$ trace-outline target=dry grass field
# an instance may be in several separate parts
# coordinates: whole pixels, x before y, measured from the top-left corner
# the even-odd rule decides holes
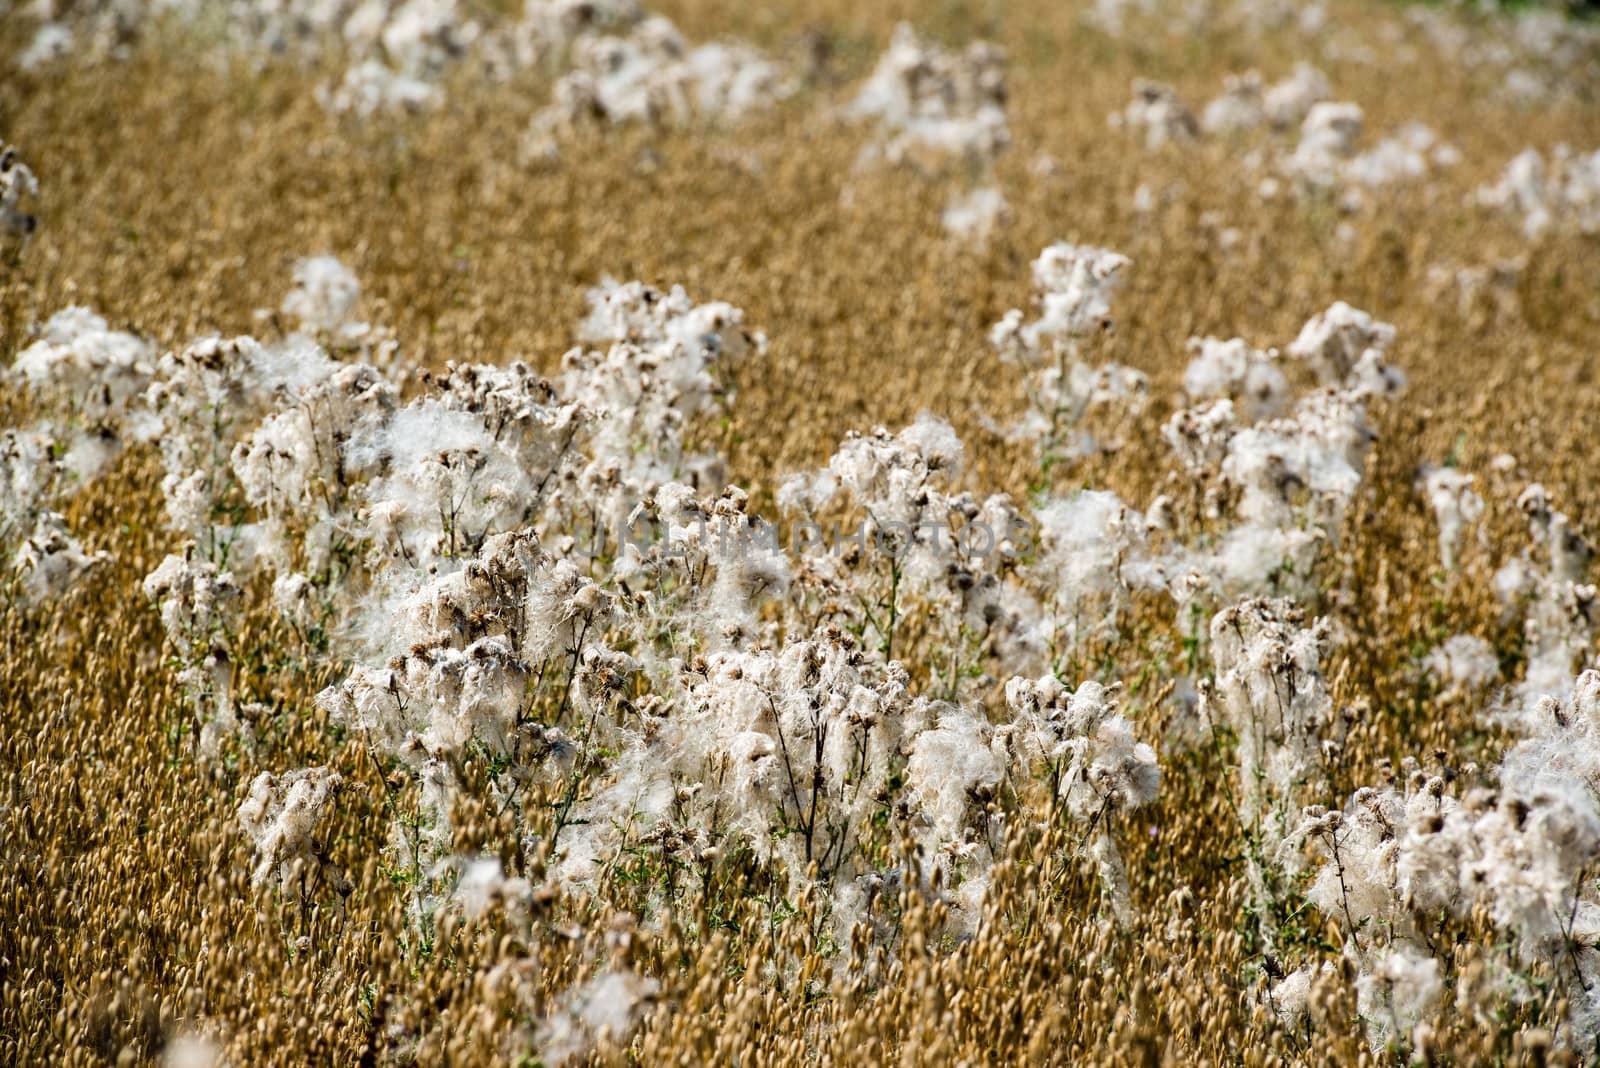
[[[1529,547],[1529,482],[1581,533],[1600,517],[1600,245],[1577,224],[1526,234],[1519,216],[1475,201],[1524,147],[1600,149],[1600,46],[1583,37],[1551,72],[1556,88],[1532,103],[1501,91],[1507,71],[1471,49],[1515,40],[1509,14],[1330,0],[1322,27],[1242,23],[1228,4],[1192,25],[1162,10],[1110,31],[1072,2],[658,0],[689,42],[739,37],[797,74],[791,94],[738,120],[598,125],[563,132],[559,154],[529,157],[523,134],[552,91],[549,69],[489,79],[466,62],[439,75],[442,102],[413,114],[332,114],[314,95],[340,61],[216,51],[199,28],[153,25],[112,56],[70,57],[0,75],[0,134],[38,178],[37,233],[8,245],[0,275],[0,365],[11,366],[60,309],[83,304],[163,355],[208,334],[282,339],[293,326],[278,310],[301,258],[332,254],[361,279],[360,317],[399,342],[383,369],[401,405],[425,394],[447,362],[529,366],[561,386],[591,286],[610,275],[730,303],[768,346],[737,365],[731,403],[686,423],[687,445],[720,452],[751,513],[777,515],[783,477],[825,466],[848,432],[945,419],[965,446],[958,487],[1036,505],[1095,488],[1153,516],[1158,495],[1196,531],[1229,522],[1201,499],[1227,478],[1178,465],[1161,428],[1181,407],[1193,336],[1286,348],[1310,318],[1340,300],[1395,328],[1383,359],[1405,372],[1405,391],[1363,401],[1374,439],[1308,574],[1220,593],[1193,636],[1164,588],[1098,591],[1116,617],[1014,664],[998,646],[952,646],[937,597],[889,589],[890,619],[829,608],[880,681],[898,659],[909,694],[954,701],[1000,730],[1012,675],[1121,683],[1121,714],[1160,763],[1160,788],[1145,804],[1104,802],[1085,823],[1043,803],[1026,766],[966,790],[954,858],[983,854],[988,893],[973,902],[950,890],[967,861],[936,861],[909,727],[855,859],[838,870],[742,839],[712,818],[622,834],[581,887],[561,874],[559,824],[616,777],[647,699],[688,715],[716,667],[811,633],[800,589],[752,609],[761,637],[726,638],[701,619],[721,602],[615,623],[611,645],[644,665],[591,704],[618,737],[592,746],[572,690],[584,639],[524,674],[516,721],[580,738],[577,773],[529,785],[526,808],[506,800],[519,750],[468,742],[447,757],[455,786],[433,868],[398,858],[424,821],[426,777],[316,700],[358,665],[413,655],[373,642],[313,640],[282,611],[266,561],[237,568],[238,608],[220,647],[254,732],[201,753],[203,703],[144,580],[191,539],[164,506],[164,442],[186,431],[177,416],[50,505],[98,563],[68,586],[30,597],[19,562],[0,607],[0,1062],[20,1064],[1124,1064],[1593,1063],[1600,922],[1600,760],[1560,737],[1541,793],[1520,798],[1507,887],[1528,873],[1561,864],[1558,946],[1469,886],[1433,908],[1391,879],[1396,904],[1359,919],[1312,888],[1328,859],[1308,832],[1279,867],[1264,860],[1245,730],[1217,721],[1226,670],[1211,616],[1247,594],[1292,594],[1303,622],[1327,620],[1317,684],[1341,736],[1276,804],[1359,813],[1363,786],[1411,792],[1412,765],[1462,806],[1513,804],[1509,753],[1531,743],[1530,615],[1508,606],[1496,573]],[[1304,59],[1364,113],[1363,147],[1414,121],[1460,151],[1455,164],[1365,191],[1355,211],[1334,191],[1258,193],[1294,130],[1155,146],[1109,123],[1140,78],[1169,84],[1196,110],[1247,68],[1276,82]],[[1036,315],[1031,262],[1058,240],[1126,255],[1107,330],[1072,340],[1076,355],[1148,376],[1148,406],[1090,415],[1107,446],[1043,463],[1033,443],[998,432],[1025,412],[1023,368],[998,358],[989,332],[1012,307]],[[985,39],[1004,50],[1009,147],[990,160],[860,163],[874,128],[843,115],[902,20],[955,51]],[[291,878],[240,824],[258,774],[329,767],[340,782]],[[1472,475],[1484,506],[1446,569],[1424,474],[1442,463]],[[984,184],[1003,190],[1008,216],[986,241],[951,236],[939,222],[950,196]],[[1559,701],[1586,709],[1580,669],[1596,660],[1593,589],[1568,573],[1566,610],[1578,636]],[[1495,678],[1460,688],[1429,675],[1427,653],[1455,634],[1486,641]],[[321,580],[329,636],[396,571],[367,562]],[[77,427],[49,393],[3,372],[4,427]],[[492,906],[459,908],[461,863],[497,859]],[[1023,559],[997,576],[1059,603],[1064,580]],[[1506,283],[1463,298],[1450,271],[1516,261]],[[20,6],[0,23],[0,57],[21,53],[36,25]],[[813,782],[775,786],[780,814],[825,795],[820,759]],[[846,881],[889,887],[851,932]],[[1376,870],[1419,831],[1392,830],[1372,847]],[[1109,884],[1103,842],[1120,842],[1126,901]],[[451,535],[428,580],[473,555]],[[1177,553],[1181,537],[1150,522],[1152,553]],[[1304,969],[1309,991],[1288,1010],[1282,983]],[[245,515],[236,485],[211,514]],[[647,653],[656,625],[681,657]],[[1538,822],[1555,795],[1571,825]],[[502,625],[473,618],[458,645]],[[27,534],[5,526],[8,562]]]

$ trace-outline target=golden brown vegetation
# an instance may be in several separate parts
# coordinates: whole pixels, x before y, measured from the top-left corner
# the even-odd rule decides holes
[[[661,4],[693,38],[733,31],[792,54],[830,42],[816,78],[798,97],[734,129],[613,130],[584,137],[557,165],[522,165],[514,147],[543,85],[458,86],[439,113],[363,125],[328,117],[304,92],[305,73],[277,66],[222,76],[152,44],[123,62],[0,81],[0,119],[44,183],[40,232],[0,278],[0,360],[8,361],[53,310],[80,302],[171,347],[203,331],[250,332],[255,308],[275,306],[294,259],[327,248],[358,267],[373,320],[392,327],[417,365],[524,358],[547,368],[570,343],[584,288],[603,274],[668,282],[738,305],[772,340],[769,356],[745,368],[727,448],[735,481],[767,493],[782,473],[823,462],[846,430],[937,412],[958,427],[983,484],[1022,493],[1039,476],[1031,458],[983,430],[976,415],[1017,409],[1017,380],[992,358],[985,333],[1007,308],[1027,306],[1029,260],[1051,240],[1087,240],[1131,257],[1116,333],[1095,352],[1149,372],[1156,398],[1175,391],[1192,334],[1288,339],[1309,314],[1340,298],[1396,325],[1411,392],[1377,415],[1381,441],[1323,595],[1349,636],[1325,670],[1353,724],[1335,796],[1373,779],[1382,760],[1494,761],[1499,745],[1464,706],[1434,699],[1416,683],[1416,654],[1452,632],[1506,638],[1488,585],[1495,555],[1474,542],[1455,581],[1439,577],[1433,520],[1415,484],[1420,464],[1453,455],[1473,471],[1507,451],[1575,517],[1600,515],[1594,471],[1600,302],[1593,240],[1559,234],[1528,248],[1516,315],[1461,309],[1426,283],[1430,264],[1484,262],[1524,251],[1522,235],[1465,201],[1525,144],[1600,145],[1600,110],[1587,98],[1528,112],[1489,99],[1472,70],[1446,64],[1329,70],[1378,128],[1420,118],[1462,149],[1464,163],[1428,184],[1388,194],[1345,245],[1328,210],[1246,199],[1224,147],[1149,152],[1105,127],[1136,75],[1161,77],[1201,100],[1244,65],[1283,72],[1294,58],[1279,42],[1170,37],[1120,42],[1080,26],[1072,6],[1048,2],[861,5],[809,0],[767,7],[696,0]],[[226,1041],[230,1064],[503,1063],[544,1002],[599,959],[622,956],[661,981],[660,1006],[628,1049],[595,1054],[607,1064],[1373,1063],[1347,987],[1328,983],[1311,1037],[1285,1032],[1256,993],[1265,962],[1254,944],[1222,765],[1211,751],[1167,755],[1160,800],[1128,818],[1134,923],[1105,924],[1092,874],[1062,856],[1060,831],[1015,830],[975,941],[942,944],[939,918],[908,895],[904,941],[841,966],[804,896],[775,924],[766,885],[712,885],[634,930],[611,917],[643,892],[616,872],[603,914],[595,902],[544,899],[524,922],[442,925],[428,953],[414,944],[404,898],[370,844],[385,837],[383,774],[358,747],[338,748],[312,698],[333,677],[280,661],[244,665],[259,695],[285,710],[266,755],[274,769],[329,761],[344,775],[344,796],[327,847],[353,884],[342,908],[279,906],[255,887],[234,811],[261,754],[215,774],[190,758],[186,714],[140,581],[174,545],[160,523],[155,459],[138,451],[75,502],[71,521],[114,560],[61,604],[3,607],[0,692],[0,1062],[145,1064],[186,1021],[202,1020]],[[937,214],[962,175],[851,170],[863,136],[829,114],[902,16],[953,42],[987,35],[1010,53],[1012,149],[997,166],[1014,218],[985,249],[947,240]],[[1531,1003],[1492,1031],[1465,1022],[1433,1039],[1429,1055],[1458,1064],[1543,1063],[1557,1007]],[[1122,450],[1070,475],[1142,501],[1158,490],[1159,418],[1145,419]],[[1456,983],[1471,984],[1491,929],[1474,919],[1454,923]],[[1512,475],[1490,497],[1489,543],[1521,543]],[[1160,738],[1158,673],[1129,687],[1144,738]],[[1198,220],[1212,209],[1245,234],[1238,252],[1221,255]],[[458,842],[498,842],[494,813],[461,816]],[[1180,183],[1152,214],[1131,210],[1134,187]],[[1336,924],[1302,915],[1304,943],[1338,946]],[[281,625],[262,598],[246,625],[261,639]],[[1154,610],[1129,629],[1151,635],[1170,625]],[[1342,22],[1392,10],[1347,3]],[[1039,151],[1060,162],[1049,176],[1030,168]]]

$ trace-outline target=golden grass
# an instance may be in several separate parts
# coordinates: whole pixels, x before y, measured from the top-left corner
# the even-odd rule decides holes
[[[1490,262],[1525,249],[1515,227],[1464,202],[1524,144],[1600,146],[1600,110],[1589,100],[1528,112],[1492,101],[1476,71],[1433,61],[1393,70],[1326,65],[1339,94],[1361,103],[1375,132],[1418,118],[1461,147],[1466,161],[1424,188],[1383,195],[1347,249],[1337,243],[1332,212],[1247,197],[1227,147],[1147,153],[1105,126],[1136,75],[1163,77],[1200,102],[1242,66],[1282,75],[1295,57],[1285,42],[1172,37],[1120,43],[1077,25],[1072,7],[1047,1],[868,5],[796,0],[758,11],[724,0],[660,4],[692,39],[728,31],[797,51],[807,30],[832,35],[833,64],[796,99],[734,130],[612,131],[581,140],[554,166],[519,165],[515,143],[544,86],[455,86],[439,114],[364,127],[326,117],[295,70],[221,77],[175,52],[145,47],[124,64],[0,80],[0,129],[41,177],[40,233],[0,280],[0,358],[10,361],[35,321],[80,302],[169,346],[203,331],[251,332],[254,309],[277,306],[294,259],[326,249],[354,267],[366,286],[369,318],[393,327],[418,365],[525,358],[548,369],[571,342],[585,287],[604,274],[684,285],[695,297],[731,301],[773,339],[768,357],[742,371],[730,470],[739,483],[770,491],[778,475],[823,461],[846,430],[937,412],[963,433],[981,485],[1021,491],[1033,476],[1029,459],[982,430],[975,416],[1017,411],[1018,381],[990,355],[987,327],[1030,297],[1029,260],[1053,239],[1084,240],[1133,258],[1105,355],[1150,372],[1157,398],[1176,388],[1189,336],[1210,333],[1281,345],[1310,314],[1341,298],[1395,324],[1411,391],[1380,414],[1381,445],[1329,583],[1328,602],[1354,634],[1327,670],[1358,715],[1340,791],[1367,781],[1382,758],[1495,758],[1465,709],[1417,699],[1415,651],[1452,632],[1496,633],[1487,551],[1472,545],[1453,585],[1436,579],[1433,521],[1413,484],[1419,464],[1453,453],[1472,471],[1506,450],[1575,517],[1600,515],[1595,449],[1600,304],[1594,243],[1560,235],[1528,249],[1519,318],[1463,317],[1425,284],[1429,264]],[[906,947],[877,974],[838,975],[803,921],[770,931],[748,888],[719,887],[663,928],[606,950],[602,931],[567,935],[585,906],[568,902],[519,931],[444,930],[430,957],[408,947],[404,905],[370,848],[386,824],[373,767],[332,744],[310,698],[325,681],[274,663],[248,664],[251,682],[282,708],[271,766],[334,760],[349,783],[332,848],[356,885],[344,912],[277,913],[252,888],[234,813],[249,758],[225,782],[202,771],[178,740],[185,712],[139,582],[173,546],[159,521],[154,458],[137,454],[75,503],[75,525],[116,560],[68,600],[41,610],[4,609],[0,694],[0,1062],[144,1064],[182,1019],[204,1018],[228,1039],[231,1064],[499,1063],[519,1020],[473,977],[496,962],[522,960],[535,990],[560,990],[590,953],[632,954],[664,980],[659,1014],[618,1064],[1349,1063],[1372,1059],[1349,1004],[1330,1003],[1313,1045],[1297,1043],[1252,1002],[1243,892],[1217,758],[1201,753],[1169,762],[1161,801],[1130,821],[1128,860],[1139,918],[1126,932],[1100,922],[1091,877],[1055,859],[1052,843],[1018,833],[981,938],[953,950],[923,943],[938,924],[913,908]],[[852,171],[864,134],[829,115],[902,16],[956,41],[988,34],[1010,53],[1013,147],[997,168],[1015,219],[985,251],[961,247],[939,232],[938,210],[967,175]],[[1540,1036],[1510,1018],[1501,1032],[1438,1035],[1437,1047],[1458,1064],[1540,1063]],[[1160,487],[1153,417],[1121,454],[1074,473],[1143,501]],[[1216,254],[1197,221],[1210,208],[1247,235],[1244,252]],[[759,967],[775,937],[812,971],[773,979]],[[1521,544],[1510,496],[1496,493],[1489,528],[1500,544]],[[1148,218],[1131,211],[1133,189],[1180,182],[1170,202]],[[1470,976],[1484,924],[1461,924],[1460,974]],[[1334,8],[1341,23],[1394,11],[1352,2]],[[1039,151],[1058,159],[1058,175],[1033,174]],[[461,836],[494,834],[466,818]]]

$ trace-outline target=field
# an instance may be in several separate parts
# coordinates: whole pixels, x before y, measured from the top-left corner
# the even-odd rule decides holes
[[[1590,539],[1600,512],[1600,24],[1552,9],[1362,3],[733,0],[464,0],[1,4],[0,231],[0,1064],[140,1065],[1583,1064],[1600,1062],[1600,619]]]

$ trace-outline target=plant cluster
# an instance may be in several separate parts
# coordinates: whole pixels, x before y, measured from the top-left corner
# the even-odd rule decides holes
[[[742,40],[692,45],[674,22],[627,2],[228,3],[31,5],[24,14],[22,68],[116,83],[151,68],[150,40],[199,40],[260,65],[226,74],[298,98],[306,69],[343,71],[315,95],[392,153],[376,178],[315,135],[296,143],[287,190],[339,160],[369,211],[427,165],[420,243],[448,234],[449,301],[426,294],[418,258],[378,268],[383,228],[339,255],[284,255],[254,316],[173,313],[79,281],[70,251],[88,169],[33,155],[53,193],[46,232],[8,250],[0,404],[0,696],[17,711],[0,758],[0,894],[18,902],[16,930],[1,934],[0,1056],[41,1056],[28,1019],[86,1063],[848,1063],[869,1046],[902,1062],[1581,1063],[1600,1047],[1600,603],[1588,537],[1584,332],[1598,313],[1551,296],[1592,235],[1598,157],[1525,151],[1498,182],[1419,120],[1389,123],[1344,67],[1358,48],[1430,48],[1506,81],[1543,48],[1551,70],[1591,70],[1591,33],[1531,14],[1492,52],[1467,18],[1419,10],[1362,36],[1327,10],[1248,0],[1215,6],[1238,41],[1327,39],[1282,77],[1208,70],[1224,91],[1196,114],[1175,84],[1139,78],[1128,103],[1121,68],[1081,104],[1088,162],[1015,158],[1042,109],[1015,38],[956,47],[903,23],[840,98],[818,106],[809,75]],[[629,202],[636,181],[679,196],[724,170],[757,184],[795,182],[799,168],[819,249],[870,245],[839,217],[905,198],[886,239],[940,260],[928,288],[954,326],[944,375],[895,407],[869,353],[848,357],[855,400],[807,451],[762,450],[786,420],[817,411],[834,319],[895,351],[940,338],[865,269],[846,300],[792,269],[784,220],[712,229],[728,270],[678,265],[680,286],[585,273],[595,260],[661,266],[677,253],[623,250],[641,217],[694,228],[685,205]],[[585,254],[517,248],[577,299],[546,347],[503,344],[479,284],[475,196],[498,202],[508,170],[614,220]],[[438,105],[502,93],[521,71],[550,85],[483,150]],[[1084,12],[1085,54],[1188,23],[1149,0],[1120,0]],[[0,143],[0,237],[34,235],[35,175]],[[796,149],[788,119],[828,145],[833,177],[739,150],[746,135]],[[1516,392],[1486,337],[1527,359],[1526,449],[1487,410]],[[1398,244],[1386,210],[1513,244]],[[1281,280],[1273,251],[1303,229],[1315,247]],[[109,274],[150,239],[131,224],[106,246]],[[1081,182],[1097,152],[1127,168],[1128,187]],[[775,132],[713,127],[776,108]],[[217,259],[206,285],[267,271]],[[1455,344],[1483,380],[1452,382]],[[1166,254],[1202,265],[1174,288]],[[1083,222],[1047,211],[1065,187]],[[306,103],[294,122],[348,123]],[[1368,113],[1393,133],[1363,148]],[[417,148],[439,127],[461,144]]]

